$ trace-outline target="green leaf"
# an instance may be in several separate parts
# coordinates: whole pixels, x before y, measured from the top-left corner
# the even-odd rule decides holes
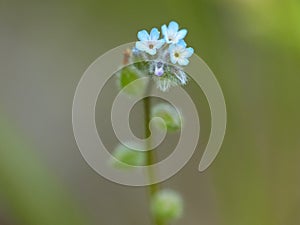
[[[136,96],[143,94],[146,89],[147,83],[148,82],[143,79],[137,80],[142,77],[142,76],[141,72],[132,66],[129,66],[122,69],[119,74],[119,83],[120,89],[126,93],[126,94]],[[133,83],[131,82],[136,81]],[[127,85],[132,84],[129,86]]]

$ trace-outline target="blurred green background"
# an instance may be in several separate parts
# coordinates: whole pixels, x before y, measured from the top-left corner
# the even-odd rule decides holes
[[[109,182],[91,170],[82,158],[73,137],[71,118],[72,100],[77,83],[88,65],[107,50],[127,42],[135,41],[137,30],[159,27],[173,19],[189,30],[187,41],[212,69],[217,77],[225,95],[228,113],[228,127],[226,137],[220,153],[211,167],[203,173],[198,173],[197,168],[208,133],[204,131],[197,152],[191,161],[175,176],[162,184],[181,192],[185,201],[185,215],[177,224],[208,225],[300,225],[300,151],[300,118],[299,92],[300,82],[300,0],[294,0],[193,0],[110,1],[74,1],[0,0],[0,225],[41,225],[150,224],[145,188],[126,187]],[[204,128],[208,126],[207,110],[201,108]],[[194,97],[200,101],[206,101],[202,94],[195,91]],[[99,114],[97,120],[100,124],[108,119]],[[106,134],[107,142],[113,144],[113,138]],[[185,89],[194,90],[192,84]]]

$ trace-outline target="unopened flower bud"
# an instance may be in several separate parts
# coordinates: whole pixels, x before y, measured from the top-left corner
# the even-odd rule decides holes
[[[145,152],[131,149],[121,144],[116,147],[116,149],[112,152],[113,157],[110,162],[114,167],[121,169],[125,169],[136,166],[142,166],[146,164],[146,157]]]
[[[156,105],[155,105],[152,110],[152,117],[159,117],[164,120],[163,121],[159,120],[156,121],[158,122],[154,125],[156,125],[163,130],[166,125],[167,130],[170,131],[176,131],[181,128],[181,118],[179,112],[171,105],[167,103],[160,103]]]
[[[163,63],[162,62],[158,62],[155,67],[154,75],[155,74],[157,76],[162,76],[164,74]]]
[[[180,218],[183,212],[183,202],[181,196],[176,192],[172,190],[164,190],[157,192],[153,197],[153,198],[151,202],[151,209],[152,213],[157,220],[161,221],[166,223],[167,222]]]

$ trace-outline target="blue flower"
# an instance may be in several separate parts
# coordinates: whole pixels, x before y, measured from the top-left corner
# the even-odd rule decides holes
[[[175,64],[177,63],[182,66],[186,66],[189,62],[188,58],[191,57],[194,52],[194,49],[190,47],[188,48],[186,48],[186,43],[182,40],[177,43],[179,44],[174,44],[170,45],[169,50],[171,63]]]
[[[162,47],[162,45],[166,42],[162,39],[158,40],[159,38],[160,33],[157,28],[153,28],[150,33],[150,36],[146,30],[139,31],[137,35],[140,41],[136,42],[136,48],[141,51],[144,51],[151,55],[155,55],[157,50],[158,49]]]
[[[176,44],[182,39],[186,36],[187,32],[186,28],[179,31],[179,26],[177,22],[171,21],[168,26],[164,25],[161,27],[162,31],[162,33],[164,36],[166,42],[170,44]]]

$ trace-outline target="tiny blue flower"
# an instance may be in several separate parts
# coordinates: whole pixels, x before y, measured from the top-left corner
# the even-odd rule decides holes
[[[166,42],[170,44],[176,44],[182,39],[186,36],[187,32],[186,28],[179,31],[179,26],[177,22],[171,21],[168,26],[164,25],[161,27],[162,31],[162,33],[164,36]]]
[[[194,52],[194,49],[190,47],[188,48],[186,48],[186,43],[182,40],[177,43],[179,44],[174,44],[170,45],[169,49],[170,55],[170,59],[173,64],[174,64],[178,63],[179,65],[184,66],[188,65],[189,61],[188,58],[191,57]]]
[[[160,33],[157,28],[153,28],[150,33],[150,34],[145,30],[139,31],[137,36],[140,41],[136,42],[136,48],[141,51],[144,51],[151,55],[155,55],[156,54],[156,50],[162,47],[162,45],[166,42],[162,39],[159,40],[159,37]]]

